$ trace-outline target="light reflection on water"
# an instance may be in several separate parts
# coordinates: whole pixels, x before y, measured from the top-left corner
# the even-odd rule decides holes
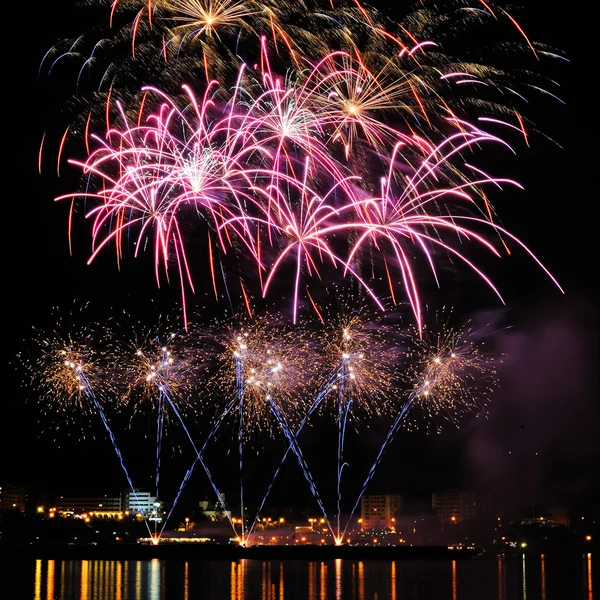
[[[587,582],[588,600],[593,600],[592,583],[592,554],[588,552],[587,557]]]
[[[351,561],[339,559],[332,561],[268,561],[250,560],[224,561],[167,561],[156,559],[146,561],[56,560],[14,561],[15,570],[9,567],[6,572],[14,575],[16,583],[21,568],[21,582],[28,582],[30,592],[20,596],[40,600],[372,600],[525,600],[563,600],[567,598],[593,600],[592,554],[578,555],[567,561],[547,555],[524,555],[489,557],[463,561]],[[10,588],[9,582],[0,581],[0,598]]]

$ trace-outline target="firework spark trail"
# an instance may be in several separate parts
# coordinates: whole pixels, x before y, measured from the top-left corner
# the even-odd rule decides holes
[[[454,329],[445,322],[438,323],[439,331],[435,332],[429,329],[412,332],[410,349],[407,357],[411,362],[406,374],[411,381],[412,388],[407,400],[391,426],[368,473],[349,516],[344,529],[344,536],[358,506],[386,451],[401,425],[404,424],[411,410],[421,407],[427,418],[434,419],[443,416],[455,424],[462,413],[478,411],[487,400],[487,396],[496,386],[496,371],[494,359],[483,354],[484,342],[473,340],[473,331],[467,327]],[[418,419],[423,420],[421,414]]]
[[[155,484],[156,496],[159,497],[159,480],[160,474],[161,454],[163,433],[164,421],[164,413],[163,400],[164,392],[161,390],[158,397],[157,414],[157,437],[156,460],[156,473]]]
[[[388,371],[380,355],[375,364],[372,357],[376,354],[375,345],[381,343],[379,337],[363,331],[364,323],[359,311],[353,311],[346,306],[345,309],[350,314],[339,317],[341,327],[335,329],[325,348],[325,354],[333,359],[334,368],[328,371],[323,382],[319,386],[320,390],[304,415],[295,433],[284,431],[289,443],[288,447],[258,508],[250,533],[254,530],[257,520],[278,475],[290,451],[294,453],[312,492],[319,505],[335,539],[340,539],[341,525],[341,479],[344,466],[343,453],[347,426],[354,400],[347,397],[351,393],[367,407],[369,398],[375,404],[366,412],[375,412],[379,410],[378,401],[385,393],[390,380]],[[315,482],[298,443],[299,434],[314,412],[322,406],[332,391],[336,391],[336,408],[338,433],[337,456],[337,531],[333,530],[330,519],[322,502]]]
[[[331,332],[332,336],[326,348],[326,353],[337,362],[338,382],[333,386],[336,390],[337,454],[336,489],[337,493],[337,528],[334,538],[337,545],[343,538],[341,523],[342,491],[342,478],[344,469],[347,465],[344,458],[347,425],[352,413],[353,404],[358,401],[358,406],[368,398],[374,412],[380,412],[380,401],[385,399],[387,390],[391,382],[387,362],[383,359],[384,353],[377,353],[376,348],[383,349],[381,334],[377,335],[364,330],[365,322],[359,311],[353,311],[344,305],[338,319],[337,327]],[[380,354],[374,361],[372,356]]]
[[[295,432],[292,434],[295,441],[296,441],[303,428],[313,414],[321,405],[324,400],[331,391],[339,379],[338,372],[331,374],[329,380],[321,387],[321,391],[316,395],[315,399],[306,412]],[[260,503],[253,523],[249,531],[249,535],[254,531],[262,510],[266,502],[274,484],[286,460],[289,453],[292,452],[292,443],[289,442],[285,452],[271,480],[264,496]],[[288,441],[291,439],[288,436]],[[311,486],[311,493],[313,489]]]
[[[167,393],[165,396],[183,428],[191,444],[198,461],[200,462],[206,474],[218,500],[221,504],[229,520],[235,535],[237,533],[232,521],[222,501],[222,495],[216,485],[208,468],[196,446],[190,433],[182,417],[175,404]],[[161,536],[169,519],[179,500],[180,493],[178,493],[164,521],[159,535]],[[179,488],[183,490],[183,483]]]
[[[183,428],[197,458],[199,452],[182,416],[169,392],[171,372],[173,368],[174,360],[171,353],[168,349],[171,342],[175,341],[176,337],[173,333],[166,344],[162,344],[159,336],[154,339],[155,344],[160,347],[160,356],[156,365],[139,349],[136,354],[143,358],[145,368],[149,367],[149,372],[145,379],[158,389],[157,408],[157,439],[156,462],[156,496],[159,497],[159,480],[161,464],[161,455],[165,415],[168,408],[172,411]],[[222,497],[206,464],[201,456],[197,459],[201,464],[217,497]],[[155,539],[159,540],[170,517],[178,502],[180,494],[178,493],[163,523],[160,532],[155,532]]]
[[[290,429],[288,424],[281,414],[276,404],[269,397],[269,403],[270,407],[289,443],[288,447],[292,450],[299,464],[308,483],[312,493],[316,500],[330,531],[334,536],[334,531],[329,519],[324,505],[310,471],[294,434]]]
[[[341,536],[339,540],[343,539],[346,534],[347,529],[358,506],[367,488],[369,483],[374,475],[376,470],[380,463],[383,456],[393,437],[402,423],[402,421],[410,409],[417,394],[413,393],[398,415],[391,427],[383,443],[375,460],[370,469],[348,518]]]
[[[240,504],[241,526],[241,542],[243,546],[246,544],[244,493],[243,480],[243,446],[244,424],[244,393],[245,387],[244,373],[246,344],[240,343],[238,352],[235,353],[235,375],[237,391],[238,409],[238,441],[239,463]]]
[[[340,533],[341,506],[342,498],[342,491],[341,487],[343,468],[349,465],[343,460],[346,429],[352,403],[352,400],[348,400],[344,406],[344,402],[340,400],[338,418],[338,458],[337,481],[337,540],[341,540]]]
[[[337,533],[336,540],[338,540],[340,535],[341,501],[341,488],[342,472],[345,465],[343,458],[345,437],[346,425],[350,409],[352,404],[352,400],[348,400],[346,392],[346,379],[351,374],[347,372],[347,361],[349,356],[345,351],[342,355],[342,359],[340,367],[340,378],[337,398],[338,406],[337,417],[338,433],[337,456],[337,513],[336,517],[337,523]],[[346,338],[346,333],[344,330],[344,341]]]
[[[367,248],[385,264],[390,295],[395,299],[392,271],[396,267],[419,328],[422,324],[422,304],[413,248],[424,257],[438,286],[435,251],[457,258],[475,273],[503,300],[495,284],[454,242],[470,241],[500,257],[500,251],[476,229],[484,225],[500,236],[503,230],[494,221],[482,185],[522,187],[514,180],[493,177],[462,159],[462,154],[488,143],[512,149],[506,141],[448,112],[444,118],[445,125],[455,130],[434,143],[419,135],[386,125],[387,144],[380,135],[374,145],[372,131],[359,140],[368,156],[384,167],[379,196],[369,192],[373,177],[356,175],[357,163],[342,164],[336,157],[331,127],[340,120],[338,105],[320,106],[317,97],[329,98],[341,80],[367,77],[339,59],[349,60],[344,52],[331,52],[311,67],[304,79],[287,77],[283,83],[271,70],[264,38],[261,51],[261,82],[249,85],[245,80],[246,66],[239,68],[237,81],[226,102],[218,98],[218,82],[212,79],[198,99],[186,84],[182,87],[190,109],[181,109],[176,100],[156,88],[145,87],[143,91],[157,97],[162,104],[142,122],[142,108],[134,125],[119,102],[116,106],[123,128],[109,127],[105,140],[92,135],[99,147],[84,161],[68,161],[100,184],[100,189],[60,196],[56,200],[83,198],[98,202],[85,216],[93,221],[91,262],[111,242],[121,258],[123,233],[136,229],[134,257],[139,254],[152,234],[155,276],[159,285],[161,265],[168,279],[170,261],[177,265],[186,322],[186,290],[195,291],[180,222],[192,211],[202,217],[209,228],[211,274],[215,272],[210,231],[214,232],[222,256],[239,244],[256,265],[264,297],[287,263],[294,263],[292,322],[297,321],[301,276],[324,280],[325,263],[356,279],[382,311],[383,302],[360,273],[362,250]],[[505,234],[528,252],[556,284],[549,272],[521,241]],[[347,255],[339,242],[345,240]]]
[[[123,471],[129,484],[131,490],[137,502],[139,503],[136,490],[131,479],[115,437],[109,424],[104,410],[90,384],[81,365],[77,365],[69,356],[65,361],[65,365],[69,367],[73,372],[74,376],[80,381],[82,386],[85,388],[84,392],[87,397],[92,400],[94,406],[98,413],[107,432]],[[152,535],[147,521],[145,521],[146,526],[150,535]]]
[[[237,399],[232,399],[217,419],[199,451],[197,451],[194,460],[184,476],[175,497],[174,505],[177,503],[198,462],[200,463],[208,477],[212,487],[223,510],[229,520],[232,530],[236,533],[236,529],[226,509],[223,499],[214,483],[208,467],[203,459],[203,455],[209,443],[220,428],[225,419],[235,408],[237,403]]]
[[[472,52],[455,57],[443,54],[442,48],[449,39],[455,43],[471,26],[497,28],[498,21],[504,21],[510,37],[516,27],[522,42],[511,41],[513,51],[518,49],[524,57],[534,56],[537,70],[540,56],[563,57],[538,43],[533,44],[517,21],[504,9],[491,3],[472,6],[470,2],[434,3],[422,2],[399,23],[393,22],[372,6],[364,7],[354,2],[316,3],[262,1],[237,2],[230,0],[162,0],[143,3],[133,1],[112,3],[110,35],[93,44],[85,33],[76,40],[66,40],[48,51],[39,68],[49,60],[51,71],[57,61],[70,57],[82,62],[82,68],[105,70],[98,91],[109,80],[118,90],[123,82],[138,79],[150,71],[160,81],[188,82],[197,79],[198,72],[204,72],[208,81],[216,72],[229,79],[241,60],[252,65],[256,38],[267,36],[279,62],[301,70],[308,56],[325,53],[332,48],[340,48],[353,57],[347,63],[363,76],[348,87],[340,83],[335,97],[341,116],[349,120],[390,109],[407,124],[423,129],[430,127],[441,109],[450,105],[457,108],[465,101],[477,107],[477,101],[493,106],[498,114],[507,113],[506,92],[518,93],[514,87],[525,88],[518,75],[534,76],[526,68],[505,70],[471,61]],[[462,98],[455,102],[452,87],[475,82],[479,83],[468,87],[495,89],[498,99],[493,101],[471,89],[462,93]],[[507,42],[503,28],[500,37],[472,36],[487,48],[495,42]],[[122,51],[123,45],[131,46],[132,57]],[[120,14],[119,26],[112,22],[114,14]],[[354,124],[350,123],[343,137],[348,137]]]
[[[176,339],[176,334],[172,334],[166,344],[162,344],[159,335],[152,340],[152,349],[160,348],[158,355],[155,359],[145,353],[142,349],[138,349],[135,354],[137,358],[136,373],[133,382],[133,386],[138,385],[139,381],[143,381],[149,394],[153,396],[153,392],[157,390],[156,403],[157,422],[156,433],[156,458],[155,491],[156,498],[160,497],[160,479],[162,450],[164,435],[165,418],[167,409],[167,402],[173,405],[169,393],[172,373],[180,369],[179,364],[175,365],[169,346]]]
[[[253,320],[237,331],[230,332],[225,341],[226,350],[221,357],[226,362],[219,371],[218,382],[226,393],[232,393],[237,413],[237,438],[238,442],[241,516],[241,544],[245,545],[256,521],[247,529],[244,501],[244,452],[245,438],[250,436],[253,430],[269,426],[269,418],[273,418],[286,437],[291,435],[287,418],[282,413],[282,407],[293,416],[298,412],[298,402],[292,399],[292,390],[304,384],[301,374],[306,367],[300,358],[304,356],[302,337],[283,330],[277,335],[272,335],[273,317],[267,316]],[[301,454],[292,441],[291,448],[297,455],[300,465],[304,462]]]

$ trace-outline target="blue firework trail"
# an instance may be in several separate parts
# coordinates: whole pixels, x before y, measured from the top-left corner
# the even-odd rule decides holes
[[[110,426],[104,410],[95,393],[85,373],[83,366],[76,363],[76,356],[74,356],[70,347],[65,350],[66,356],[64,363],[73,373],[74,377],[78,380],[83,392],[87,398],[91,400],[95,409],[100,417],[111,442],[134,497],[138,500],[137,493],[116,440],[115,436]],[[151,533],[147,521],[146,523],[149,533]]]
[[[182,429],[194,453],[193,461],[180,482],[174,501],[159,530],[157,519],[152,533],[147,519],[145,524],[154,542],[158,543],[197,464],[201,465],[238,541],[243,545],[249,544],[263,509],[289,454],[293,454],[336,544],[342,543],[361,500],[399,429],[419,421],[438,421],[441,416],[455,423],[459,414],[478,410],[494,387],[496,370],[493,357],[484,351],[482,334],[468,329],[453,329],[445,322],[439,331],[423,329],[400,354],[394,351],[389,338],[382,345],[371,327],[364,328],[355,321],[352,328],[336,328],[325,346],[315,343],[314,336],[303,338],[302,331],[278,329],[278,322],[267,320],[250,324],[228,340],[222,358],[228,361],[217,370],[217,383],[229,399],[219,412],[201,446],[197,445],[185,419],[184,406],[190,406],[190,390],[198,384],[197,359],[205,357],[194,344],[171,347],[178,336],[150,338],[151,348],[145,351],[137,347],[135,363],[123,360],[122,350],[109,361],[110,352],[92,350],[85,334],[79,346],[57,334],[40,339],[41,356],[36,362],[27,358],[42,395],[74,414],[73,408],[84,412],[92,410],[99,415],[134,497],[137,493],[104,406],[95,388],[114,392],[125,381],[136,402],[152,397],[156,413],[156,473],[154,477],[157,498],[160,491],[167,423],[171,416]],[[349,423],[364,411],[369,416],[383,414],[384,401],[389,394],[392,380],[396,394],[406,399],[393,421],[362,484],[346,523],[342,523],[342,479],[346,466],[345,447]],[[307,423],[318,413],[323,413],[328,400],[333,402],[336,427],[336,510],[334,523],[300,444],[300,437]],[[245,506],[244,457],[251,433],[273,426],[280,431],[286,442],[285,451],[250,522]],[[240,532],[226,508],[223,497],[204,458],[206,449],[228,417],[234,417],[239,463]],[[111,376],[106,376],[100,365],[111,366]],[[314,369],[319,364],[331,365],[324,372]],[[317,391],[309,405],[303,404],[305,398],[309,398]],[[117,363],[124,363],[121,371],[113,369]],[[402,378],[395,378],[395,371],[402,371]]]

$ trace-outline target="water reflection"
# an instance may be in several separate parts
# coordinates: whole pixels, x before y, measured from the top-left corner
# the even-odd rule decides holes
[[[546,557],[543,553],[540,558],[541,560],[540,572],[541,588],[541,600],[546,600],[546,581],[545,560]]]
[[[184,565],[184,585],[183,596],[184,600],[189,600],[189,562],[186,561]]]
[[[55,571],[55,560],[48,560],[47,586],[47,590],[46,594],[47,600],[54,600]]]
[[[230,596],[231,600],[245,600],[245,582],[247,563],[247,559],[242,559],[238,562],[231,562],[231,592]]]
[[[280,562],[278,570],[275,564],[269,561],[262,561],[261,586],[261,600],[284,600],[284,577],[283,564]]]
[[[527,600],[527,595],[526,574],[526,556],[523,552],[522,559],[522,596],[523,600]]]
[[[497,558],[498,580],[498,600],[505,600],[506,577],[505,570],[505,556],[501,553]]]
[[[587,582],[588,600],[593,600],[592,583],[592,554],[588,552],[587,557]]]
[[[320,600],[327,600],[327,565],[322,561],[320,571],[320,597],[319,595]]]
[[[37,559],[35,565],[34,588],[34,600],[41,600],[41,592],[42,570],[42,559]]]
[[[206,562],[200,561],[103,561],[91,560],[67,561],[38,559],[31,563],[29,597],[35,600],[373,600],[402,600],[410,598],[445,598],[455,600],[551,600],[555,598],[579,597],[593,600],[592,554],[581,555],[577,562],[562,562],[551,555],[535,555],[523,554],[484,558],[472,561],[351,561],[339,559],[330,561],[259,561],[247,560]],[[0,584],[0,597],[4,598],[4,590]]]
[[[364,564],[361,560],[358,564],[358,594],[359,600],[365,600],[365,581],[364,568]]]
[[[308,565],[308,600],[316,600],[316,580],[317,568],[316,563],[310,562]]]
[[[83,560],[81,564],[81,600],[88,600],[89,571],[89,561]]]
[[[457,577],[456,573],[457,565],[457,561],[453,559],[452,564],[452,600],[457,600]]]

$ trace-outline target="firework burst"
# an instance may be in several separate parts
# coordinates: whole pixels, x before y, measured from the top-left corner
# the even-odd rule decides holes
[[[279,319],[270,315],[265,315],[252,319],[243,319],[238,327],[232,326],[219,336],[226,348],[220,355],[215,381],[226,401],[238,404],[242,411],[241,436],[250,438],[280,426],[273,412],[274,406],[287,424],[292,425],[297,422],[305,409],[304,390],[310,369],[311,361],[306,340],[300,331],[293,331],[278,324]]]
[[[36,392],[38,400],[44,407],[44,413],[50,416],[57,427],[73,425],[84,430],[85,424],[97,410],[96,403],[101,396],[103,403],[111,400],[111,382],[105,377],[106,355],[96,344],[97,334],[96,329],[90,325],[83,327],[70,326],[61,317],[51,331],[34,330],[27,349],[18,354],[19,364],[27,374],[28,385],[32,391]]]
[[[500,360],[492,353],[482,332],[474,330],[469,323],[459,328],[454,328],[449,325],[449,318],[444,320],[440,317],[434,325],[424,327],[421,336],[414,332],[409,341],[407,379],[412,384],[409,392],[411,406],[409,417],[405,422],[406,426],[412,428],[425,424],[433,425],[438,431],[441,426],[440,420],[445,420],[457,425],[466,413],[477,414],[484,410],[498,382],[497,371]]]

